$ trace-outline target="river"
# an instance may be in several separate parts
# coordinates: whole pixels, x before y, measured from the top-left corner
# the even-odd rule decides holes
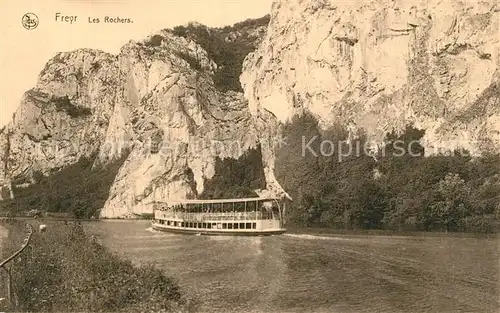
[[[86,224],[87,232],[97,236],[105,246],[139,264],[154,263],[179,280],[182,288],[201,302],[200,312],[288,312],[333,312],[499,312],[499,239],[419,236],[415,237],[391,236],[317,236],[296,234],[268,237],[212,237],[176,235],[152,231],[148,221],[103,221]]]

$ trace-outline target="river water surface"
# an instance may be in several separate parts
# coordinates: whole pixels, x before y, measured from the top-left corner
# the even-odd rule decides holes
[[[170,275],[178,279],[183,289],[200,301],[200,312],[281,312],[285,313],[300,312],[460,312],[499,312],[499,262],[500,258],[499,239],[418,236],[414,237],[390,236],[315,236],[304,234],[292,234],[268,237],[214,237],[177,235],[152,231],[148,221],[102,221],[86,224],[87,233],[97,236],[103,244],[138,264],[155,263]]]

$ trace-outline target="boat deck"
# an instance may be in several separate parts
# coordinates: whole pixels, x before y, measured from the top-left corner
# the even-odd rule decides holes
[[[262,236],[279,235],[285,233],[287,229],[281,228],[276,228],[272,229],[270,228],[261,230],[253,229],[212,229],[194,228],[176,227],[160,224],[153,222],[152,226],[154,230],[163,231],[182,234],[203,235],[214,236]]]

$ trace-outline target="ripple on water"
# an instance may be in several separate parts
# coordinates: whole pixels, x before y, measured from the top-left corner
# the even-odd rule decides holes
[[[395,312],[408,313],[428,311],[437,312],[498,312],[499,250],[499,240],[466,239],[449,237],[419,238],[415,237],[317,236],[306,234],[287,234],[283,236],[258,237],[184,236],[152,231],[147,223],[135,222],[119,223],[95,223],[94,229],[103,239],[104,244],[120,252],[125,252],[138,263],[153,262],[178,279],[183,289],[201,301],[201,312],[227,313],[232,312],[268,313],[287,312],[329,313],[340,312]]]

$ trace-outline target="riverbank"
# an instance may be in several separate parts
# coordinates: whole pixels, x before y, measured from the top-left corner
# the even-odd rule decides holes
[[[32,239],[33,253],[27,253],[14,265],[13,280],[18,300],[18,306],[11,310],[19,312],[54,312],[59,311],[90,312],[194,312],[194,304],[180,288],[177,282],[164,274],[161,270],[149,265],[138,267],[133,265],[130,261],[121,259],[107,250],[86,234],[78,223],[56,224],[49,224],[45,232],[36,232]],[[6,243],[6,253],[11,244],[10,235],[16,236],[13,232],[8,235]],[[33,226],[38,230],[38,222],[32,221]],[[7,309],[0,307],[0,311]]]

